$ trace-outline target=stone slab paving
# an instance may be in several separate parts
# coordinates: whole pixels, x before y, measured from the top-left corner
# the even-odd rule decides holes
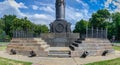
[[[73,58],[59,58],[45,57],[33,57],[31,58],[26,56],[18,55],[10,55],[8,54],[4,51],[0,51],[0,57],[9,58],[7,59],[12,59],[16,60],[29,62],[33,62],[33,65],[82,65],[88,63],[90,63],[98,61],[108,60],[120,57],[120,51],[115,51],[115,54],[113,54],[106,56],[98,56],[83,58],[77,58],[79,57]]]
[[[120,51],[115,51],[115,54],[113,54],[105,56],[94,56],[93,58],[93,56],[85,58],[74,58],[74,60],[75,60],[77,64],[85,64],[95,62],[101,61],[108,60],[116,58],[120,58]]]

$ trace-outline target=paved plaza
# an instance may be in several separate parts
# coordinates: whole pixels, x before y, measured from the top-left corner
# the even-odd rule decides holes
[[[120,51],[115,51],[115,54],[113,54],[106,56],[95,56],[93,57],[91,56],[92,57],[82,58],[77,57],[73,58],[64,58],[50,57],[30,57],[19,55],[10,55],[7,53],[5,52],[7,51],[0,51],[0,57],[11,59],[16,60],[28,62],[32,62],[33,64],[34,65],[81,65],[94,62],[100,61],[113,59],[118,58],[120,57]]]

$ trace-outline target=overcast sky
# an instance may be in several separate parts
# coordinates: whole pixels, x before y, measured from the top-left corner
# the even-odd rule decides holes
[[[50,22],[53,22],[55,19],[55,0],[0,0],[0,17],[3,17],[3,15],[8,14],[13,14],[20,18],[22,18],[26,16],[27,18],[28,16],[28,19],[37,24],[45,24],[49,26]],[[91,14],[97,11],[97,10],[106,8],[107,9],[111,12],[120,12],[120,0],[65,0],[66,2],[66,20],[71,23],[72,23],[72,30],[74,27],[75,23],[81,19],[83,19],[88,20],[91,16]]]

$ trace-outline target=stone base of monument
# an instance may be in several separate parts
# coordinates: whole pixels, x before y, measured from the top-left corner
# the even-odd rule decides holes
[[[77,41],[73,42],[74,43],[70,45],[71,51],[72,49],[71,53],[71,57],[81,57],[94,56],[103,56],[114,53],[114,50],[112,48],[112,44],[108,41],[110,40],[105,39],[95,38],[87,38],[81,42],[80,41],[82,40],[78,39]]]
[[[7,52],[10,54],[17,54],[29,56],[48,56],[48,50],[47,50],[50,46],[43,40],[40,38],[13,38],[10,43],[10,44],[7,45]]]
[[[88,56],[106,56],[106,55],[114,53],[114,49],[113,51],[112,46],[110,42],[108,41],[110,40],[98,38],[86,38],[85,40],[77,38],[75,37],[79,34],[73,34],[75,35],[69,34],[70,35],[62,34],[46,34],[46,37],[42,36],[43,34],[41,36],[41,38],[13,38],[10,43],[10,44],[7,45],[7,52],[12,55],[15,54],[23,55],[31,57],[35,56],[46,57],[79,57],[84,58]],[[54,44],[49,44],[52,43]],[[57,37],[54,37],[55,36]]]
[[[45,57],[43,56],[56,57],[70,57],[70,52],[71,50],[69,49],[69,45],[73,43],[71,42],[73,42],[79,38],[79,34],[77,33],[47,33],[45,34],[41,34],[41,37],[39,38],[13,38],[10,43],[11,44],[8,44],[7,48],[7,52],[10,54],[17,54],[24,55],[32,57],[33,56],[38,56]]]
[[[79,38],[79,33],[45,33],[47,34],[43,33],[45,34],[41,34],[41,38],[45,40],[51,47],[69,47],[73,42]]]

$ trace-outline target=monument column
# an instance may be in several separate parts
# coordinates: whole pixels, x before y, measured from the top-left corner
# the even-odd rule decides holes
[[[56,0],[56,20],[61,19],[63,19],[64,21],[65,17],[65,1],[63,0]]]
[[[56,7],[56,20],[50,24],[50,32],[53,33],[66,33],[71,32],[70,25],[71,27],[71,24],[65,20],[65,0],[56,0],[55,9]]]

